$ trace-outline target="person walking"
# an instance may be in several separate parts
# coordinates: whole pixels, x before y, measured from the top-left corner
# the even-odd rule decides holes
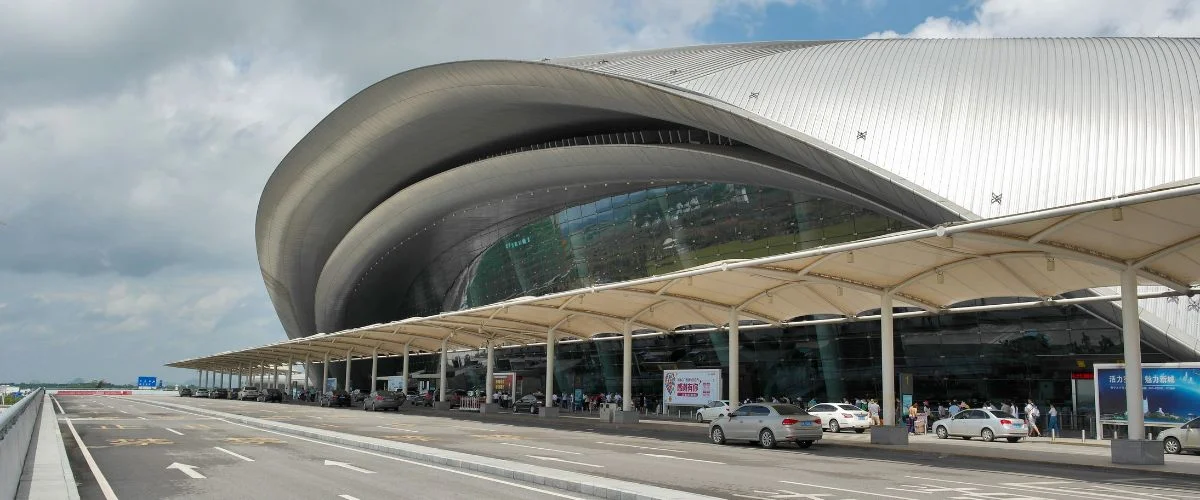
[[[1031,399],[1029,399],[1025,408],[1027,426],[1029,426],[1029,437],[1040,437],[1041,435],[1040,430],[1037,425],[1037,420],[1041,413]]]
[[[873,399],[871,399],[868,404],[868,413],[873,425],[879,426],[882,425],[882,421],[880,417],[880,407],[878,403]]]
[[[917,407],[915,403],[913,403],[908,407],[907,417],[907,421],[908,433],[912,435],[916,435],[916,424],[918,413]]]
[[[1058,412],[1055,406],[1053,404],[1049,405],[1048,418],[1049,418],[1048,429],[1051,433],[1051,437],[1055,437],[1061,433],[1059,426],[1059,419]]]

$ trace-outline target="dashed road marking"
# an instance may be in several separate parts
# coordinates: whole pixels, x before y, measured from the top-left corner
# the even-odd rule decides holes
[[[510,446],[547,451],[567,454],[576,455],[581,455],[581,453],[577,452],[545,448],[541,447],[525,445],[513,443],[502,442],[498,444]]]
[[[221,447],[213,447],[217,450],[225,453],[240,459],[244,461],[251,462],[255,461],[252,459],[231,451]]]
[[[632,448],[648,450],[655,451],[661,451],[679,453],[687,453],[680,450],[659,448],[634,445],[618,443],[606,442],[596,442],[596,444],[600,444],[612,446],[628,447]]]
[[[164,428],[164,429],[177,435],[183,436],[184,434],[171,428]]]

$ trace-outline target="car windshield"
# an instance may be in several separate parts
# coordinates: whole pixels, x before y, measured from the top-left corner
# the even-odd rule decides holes
[[[777,404],[772,406],[778,414],[786,416],[791,415],[807,415],[807,412],[803,409],[799,407],[793,405],[787,404]]]
[[[243,390],[250,391],[252,391],[259,390],[255,387],[244,387]]]
[[[377,392],[378,395],[384,397],[393,397],[397,394],[391,391],[382,390]]]

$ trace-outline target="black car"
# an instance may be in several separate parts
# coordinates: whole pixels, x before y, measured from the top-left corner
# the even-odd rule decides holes
[[[181,397],[190,397],[194,394],[191,388],[183,387],[179,389],[179,394],[177,394]]]
[[[339,406],[343,406],[347,407],[351,406],[351,396],[347,391],[341,390],[336,390],[331,393],[323,393],[320,397],[319,402],[319,406],[326,406],[330,407]]]
[[[228,399],[229,393],[228,389],[220,388],[216,388],[209,391],[209,398],[214,399]]]
[[[541,407],[545,407],[545,395],[538,393],[526,395],[516,400],[513,406],[513,412],[516,413],[527,412],[533,414],[539,413]]]
[[[260,402],[276,402],[283,403],[283,393],[281,390],[272,388],[261,390],[256,400]]]

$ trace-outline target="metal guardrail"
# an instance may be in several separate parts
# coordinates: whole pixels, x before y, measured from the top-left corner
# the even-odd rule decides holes
[[[0,415],[0,499],[15,498],[33,433],[36,426],[42,401],[45,395],[44,389],[39,388],[23,398]]]

